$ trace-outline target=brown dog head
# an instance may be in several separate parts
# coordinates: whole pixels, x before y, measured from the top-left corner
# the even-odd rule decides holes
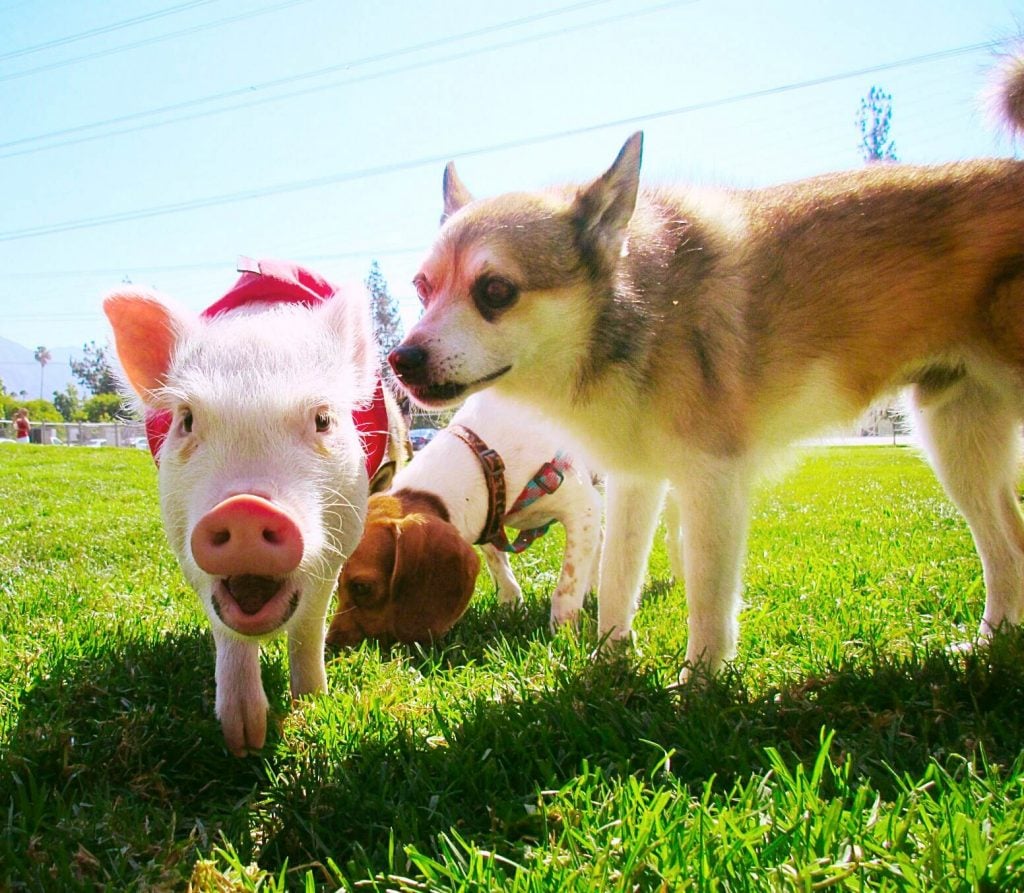
[[[329,644],[352,646],[369,637],[386,642],[428,642],[445,634],[464,613],[472,595],[479,568],[479,557],[448,521],[445,507],[433,496],[403,492],[399,494],[376,494],[370,497],[364,536],[345,564],[339,580],[338,607],[326,637]]]

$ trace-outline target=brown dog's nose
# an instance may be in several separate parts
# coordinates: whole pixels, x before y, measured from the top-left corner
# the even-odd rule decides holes
[[[388,361],[398,378],[406,384],[421,384],[425,379],[427,368],[428,353],[425,348],[415,345],[400,345],[390,352],[388,356]]]

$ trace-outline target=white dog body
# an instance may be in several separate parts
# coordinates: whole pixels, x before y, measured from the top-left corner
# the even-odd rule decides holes
[[[531,530],[556,520],[565,528],[565,550],[560,578],[551,599],[551,624],[555,626],[575,620],[594,578],[601,539],[601,499],[587,468],[574,457],[559,487],[519,511],[505,515],[505,525],[518,530]],[[566,436],[521,404],[492,392],[471,396],[451,421],[468,428],[501,457],[503,464],[508,508],[545,463],[566,450]],[[470,447],[448,429],[441,430],[417,455],[413,461],[396,474],[390,491],[418,491],[433,494],[446,506],[451,523],[467,543],[474,543],[482,532],[488,515],[488,492],[481,463]],[[513,574],[506,552],[486,543],[480,547],[497,587],[500,602],[509,603],[521,601],[521,589]]]

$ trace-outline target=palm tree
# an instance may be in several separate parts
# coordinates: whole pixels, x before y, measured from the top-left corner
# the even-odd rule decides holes
[[[50,351],[44,346],[38,346],[35,351],[34,356],[35,360],[40,363],[41,368],[40,377],[40,391],[39,396],[41,401],[43,398],[43,381],[45,366],[52,358]]]

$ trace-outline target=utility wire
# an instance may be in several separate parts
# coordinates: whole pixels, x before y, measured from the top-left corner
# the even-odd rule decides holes
[[[200,105],[241,96],[250,96],[254,93],[361,67],[479,37],[599,5],[604,5],[613,0],[585,0],[529,16],[521,17],[481,28],[337,63],[329,66],[201,97],[91,123],[0,143],[0,149],[61,136],[147,117],[179,111]],[[681,0],[692,4],[698,0]]]
[[[218,27],[273,12],[308,1],[309,0],[288,0],[286,2],[215,20],[176,31],[164,33],[125,44],[50,63],[0,76],[0,83],[27,77],[42,72],[53,70],[82,62],[181,37],[188,36]]]
[[[885,71],[951,58],[995,47],[1000,42],[983,42],[901,59],[866,67],[654,112],[464,149],[459,151],[436,154],[319,177],[195,199],[158,206],[0,232],[0,243],[161,216],[329,186],[442,163],[453,157],[472,157],[549,142],[608,129],[639,125],[645,122],[683,115],[776,95]]]
[[[681,5],[691,5],[698,0],[671,0],[659,4],[544,32],[492,44],[357,77],[315,85],[285,93],[250,100],[139,125],[8,152],[0,152],[0,159],[9,158],[132,133],[185,121],[190,121],[295,98],[323,91],[350,86],[382,78],[410,72],[549,39],[625,20],[634,19]],[[182,109],[226,96],[251,95],[253,91],[318,75],[329,69],[322,69],[317,72],[294,76],[251,88],[244,88],[214,97],[193,100],[166,107],[63,131],[67,133],[152,115],[175,109]],[[0,143],[0,149],[29,141],[43,139],[52,134]],[[358,61],[330,67],[332,71],[341,68],[351,68],[365,63]],[[413,50],[398,50],[395,55],[404,54]],[[504,27],[519,25],[522,20],[518,20]],[[447,40],[462,40],[464,36],[460,35]],[[608,0],[596,0],[602,3]]]
[[[46,42],[1,54],[0,61],[23,56],[97,36],[109,33],[201,6],[208,5],[220,0],[191,0],[191,2],[184,3],[104,26],[54,39]]]
[[[4,273],[3,278],[9,280],[25,280],[59,278],[80,278],[90,276],[144,276],[163,273],[184,273],[223,269],[226,263],[223,259],[209,261],[200,261],[184,264],[169,264],[129,268],[123,267],[115,267],[23,273]],[[289,254],[289,259],[298,262],[332,261],[356,259],[367,256],[384,257],[427,252],[429,245],[423,245],[377,249],[357,249],[341,252],[309,254]],[[6,319],[13,318],[5,315]]]

